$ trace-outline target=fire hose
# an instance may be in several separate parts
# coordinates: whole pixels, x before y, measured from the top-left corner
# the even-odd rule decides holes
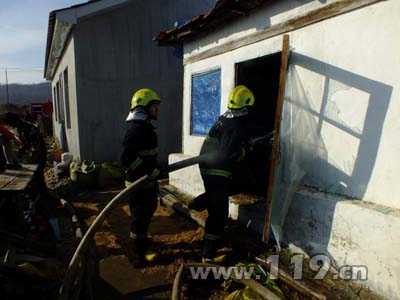
[[[87,249],[89,243],[108,215],[117,204],[142,185],[149,181],[149,175],[145,175],[140,178],[127,187],[114,197],[103,209],[90,226],[81,240],[74,253],[71,259],[64,278],[59,294],[59,300],[65,300],[69,299],[69,293],[72,289],[75,282],[76,273],[79,268],[80,259]],[[200,163],[209,161],[213,157],[213,153],[209,153],[203,155],[180,161],[166,167],[163,172],[169,173]]]
[[[60,295],[58,300],[65,300],[69,299],[69,293],[74,286],[76,273],[79,268],[80,259],[87,249],[90,241],[114,207],[118,204],[118,202],[124,199],[142,185],[149,181],[149,175],[144,175],[119,193],[106,205],[90,226],[81,240],[74,253],[71,259],[64,278],[59,294]],[[191,166],[202,163],[206,163],[211,161],[216,157],[217,153],[207,153],[202,155],[177,162],[167,166],[162,172],[169,173]],[[249,141],[249,145],[263,144],[271,139],[273,132],[272,132],[264,136],[254,138]]]

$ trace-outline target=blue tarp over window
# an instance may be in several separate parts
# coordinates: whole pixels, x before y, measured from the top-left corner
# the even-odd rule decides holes
[[[198,135],[207,135],[209,130],[220,115],[221,89],[221,70],[217,70],[204,74],[192,76],[192,100],[191,123],[191,134]]]

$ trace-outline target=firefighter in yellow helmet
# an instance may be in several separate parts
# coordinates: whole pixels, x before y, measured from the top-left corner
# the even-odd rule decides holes
[[[200,170],[206,192],[194,199],[189,205],[190,209],[200,210],[208,209],[208,216],[205,227],[202,252],[203,262],[219,262],[224,259],[224,255],[218,257],[217,252],[228,217],[229,196],[232,192],[232,178],[234,169],[238,163],[245,157],[249,147],[247,142],[249,138],[247,128],[249,121],[249,113],[254,104],[255,99],[253,94],[247,87],[240,85],[233,89],[228,100],[228,109],[213,125],[203,143],[200,154],[211,153],[219,153],[213,159],[206,163],[200,163]]]
[[[136,258],[136,264],[140,265],[147,261],[153,261],[157,256],[156,252],[150,251],[148,247],[147,231],[152,217],[157,207],[157,185],[156,180],[160,172],[157,168],[157,156],[158,152],[157,143],[157,136],[151,121],[157,119],[158,113],[158,107],[161,101],[160,98],[155,91],[145,88],[135,92],[132,98],[130,112],[126,120],[129,126],[123,141],[123,151],[121,157],[121,161],[126,168],[126,172],[125,185],[128,186],[147,173],[153,181],[130,195],[129,204],[132,219],[130,231],[130,237]]]

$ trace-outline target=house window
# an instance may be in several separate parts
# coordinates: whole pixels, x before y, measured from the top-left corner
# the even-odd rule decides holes
[[[67,67],[64,71],[63,75],[64,85],[64,98],[65,102],[66,124],[66,128],[69,129],[71,128],[70,113],[69,93],[68,76],[68,71]]]
[[[62,105],[61,99],[61,95],[62,95],[61,91],[60,82],[59,80],[56,85],[56,92],[57,98],[56,96],[57,101],[58,111],[58,123],[60,123],[61,124],[63,120],[62,119],[62,108],[61,103]]]
[[[58,121],[58,100],[56,87],[53,87],[53,96],[54,108],[55,120]]]
[[[192,76],[192,96],[191,119],[191,134],[196,135],[207,135],[210,129],[220,115],[221,89],[221,70],[219,69],[210,72]]]
[[[59,77],[59,98],[60,116],[60,120],[62,124],[63,122],[65,127],[65,114],[64,97],[64,90],[63,73],[61,73]]]

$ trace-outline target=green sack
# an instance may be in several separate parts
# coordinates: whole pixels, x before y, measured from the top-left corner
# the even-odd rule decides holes
[[[226,297],[225,300],[264,300],[264,298],[254,291],[247,287],[245,289],[237,290],[236,290]]]
[[[80,185],[85,186],[90,186],[95,184],[96,182],[96,166],[94,162],[92,160],[91,162],[85,161],[81,162],[77,162],[73,161],[71,165],[70,179],[74,182]]]
[[[119,184],[123,182],[124,176],[124,170],[121,165],[117,162],[105,162],[100,165],[98,172],[97,182],[100,187],[103,187],[111,185]]]

